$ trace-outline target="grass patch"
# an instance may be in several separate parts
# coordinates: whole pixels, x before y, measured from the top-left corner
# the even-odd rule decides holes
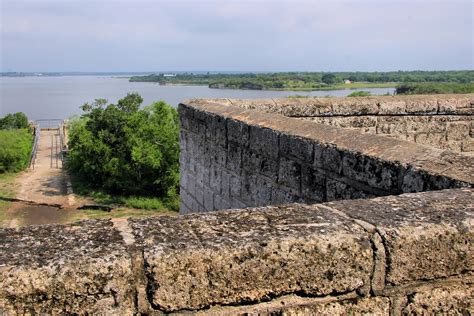
[[[119,195],[115,195],[107,193],[102,190],[95,189],[88,186],[87,184],[76,177],[72,177],[72,184],[74,189],[74,193],[80,196],[91,199],[98,204],[130,208],[135,209],[144,210],[150,215],[150,211],[179,212],[179,195],[168,197],[133,196]],[[107,212],[99,211],[98,212],[107,214]]]
[[[0,173],[0,197],[11,198],[15,197],[16,188],[15,183],[15,179],[18,174],[16,173]],[[11,206],[11,202],[0,200],[0,222],[8,219],[6,213],[7,209]]]

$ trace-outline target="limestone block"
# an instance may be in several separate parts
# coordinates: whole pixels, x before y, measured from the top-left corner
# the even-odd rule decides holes
[[[228,170],[237,174],[239,174],[242,167],[242,149],[240,146],[229,143],[227,154],[227,164],[226,166]]]
[[[395,116],[381,116],[383,117],[378,117],[377,122],[377,134],[406,134],[408,130],[408,122],[405,120]]]
[[[415,142],[420,144],[433,146],[439,148],[444,148],[446,141],[446,137],[444,133],[421,133],[419,134],[415,134],[414,137]]]
[[[242,150],[242,168],[246,171],[250,173],[257,173],[265,176],[275,181],[276,182],[278,175],[278,163],[277,159],[257,154],[247,150]]]
[[[438,110],[438,102],[436,98],[434,97],[429,96],[425,96],[417,97],[414,96],[407,100],[406,101],[406,112],[409,113],[436,113]]]
[[[284,187],[274,186],[272,187],[271,196],[271,205],[278,205],[291,203],[302,202],[304,201],[302,197],[300,196],[299,192],[293,189],[288,188]]]
[[[470,271],[474,266],[474,210],[472,202],[474,198],[474,189],[453,189],[446,190],[377,198],[366,200],[340,201],[325,204],[345,213],[349,216],[369,223],[375,226],[382,238],[387,256],[386,281],[393,285],[399,285],[421,280],[432,280],[461,274],[465,271]]]
[[[418,292],[408,295],[408,304],[402,309],[402,313],[406,315],[471,315],[474,311],[474,284],[471,283],[440,287],[434,287],[430,290],[426,290],[422,292]]]
[[[65,226],[59,225],[31,226],[15,229],[0,229],[0,314],[6,314],[121,314],[132,314],[134,310],[134,285],[131,259],[121,236],[109,220],[88,220]]]
[[[272,157],[276,158],[278,155],[278,138],[279,134],[275,131],[271,129],[257,126],[250,126],[250,148],[253,152],[261,154],[267,157]]]
[[[447,128],[447,140],[450,141],[461,141],[469,137],[470,126],[468,122],[449,122]]]
[[[238,144],[244,148],[248,147],[249,143],[250,134],[249,133],[249,126],[243,122],[237,120],[229,119],[227,121],[227,134],[228,140],[229,142],[233,142]]]
[[[398,180],[403,170],[402,166],[394,162],[385,161],[372,157],[360,155],[361,154],[350,152],[342,152],[342,174],[346,177],[367,184],[372,187],[388,191],[396,194],[399,190]]]
[[[350,199],[363,199],[368,198],[374,196],[369,193],[365,192],[350,186],[349,184],[343,182],[328,178],[326,181],[326,197],[327,201],[341,200]]]
[[[325,145],[314,143],[314,164],[315,168],[323,169],[337,174],[341,173],[342,167],[342,163],[341,152],[336,146],[331,144]]]
[[[464,152],[474,152],[474,140],[473,138],[469,138],[466,140],[462,141],[462,146],[461,151]]]
[[[326,176],[322,174],[319,170],[312,168],[311,166],[303,165],[302,168],[302,178],[301,183],[302,189],[301,189],[303,197],[308,200],[320,202],[326,201]]]
[[[215,115],[215,114],[202,111],[201,113],[205,114],[205,124],[206,128],[205,133],[206,141],[209,143],[214,143],[217,145],[225,148],[227,145],[227,137],[226,118],[219,115]]]
[[[407,113],[406,112],[406,104],[405,100],[395,97],[386,98],[378,97],[379,101],[379,115],[401,114]]]
[[[332,101],[333,116],[334,115],[373,115],[378,113],[379,111],[378,107],[377,100],[373,98],[339,98]]]
[[[280,137],[279,147],[280,153],[286,156],[291,156],[295,157],[304,162],[311,163],[313,158],[313,144],[310,140],[286,134],[282,134]]]
[[[143,249],[148,285],[148,297],[155,308],[165,312],[205,308],[215,304],[237,305],[260,301],[290,293],[305,295],[320,296],[332,293],[347,293],[369,286],[373,264],[373,255],[369,236],[360,226],[345,218],[325,209],[316,206],[290,205],[283,207],[267,207],[258,209],[207,213],[171,218],[160,217],[136,219],[129,219],[136,239]]]
[[[289,316],[320,315],[332,316],[335,315],[390,315],[390,302],[389,298],[383,297],[371,297],[369,298],[365,298],[348,300],[336,301],[317,304],[319,303],[296,306],[281,307],[280,312],[281,315]]]
[[[297,162],[293,160],[282,157],[280,158],[278,178],[278,183],[287,187],[295,190],[300,193],[301,185],[301,165]]]

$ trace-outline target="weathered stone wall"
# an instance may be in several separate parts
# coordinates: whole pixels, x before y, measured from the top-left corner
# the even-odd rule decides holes
[[[244,100],[224,100],[222,101],[239,107],[264,111],[281,114],[285,116],[314,121],[318,123],[359,130],[366,133],[383,135],[444,149],[467,153],[474,153],[474,94],[466,95],[409,96],[379,96],[355,98],[324,98],[290,99]]]
[[[305,101],[286,99],[275,104],[275,100],[195,100],[184,102],[179,106],[181,125],[181,153],[180,157],[181,171],[181,213],[282,204],[293,202],[311,203],[345,199],[363,198],[474,185],[474,158],[449,151],[437,149],[410,142],[317,123],[287,116],[315,115],[315,113],[367,113],[366,105],[357,107],[349,97],[344,107],[337,108],[331,103],[324,111],[322,105],[302,105]],[[373,106],[373,110],[389,112],[388,108]],[[458,111],[457,102],[453,111]],[[439,111],[440,100],[436,105]]]
[[[474,228],[473,189],[453,189],[370,199],[310,205],[299,204],[197,214],[175,217],[154,217],[123,220],[89,220],[70,225],[49,225],[0,230],[0,314],[117,314],[186,312],[231,315],[249,313],[318,314],[342,315],[355,314],[399,315],[403,314],[470,314],[474,307]]]

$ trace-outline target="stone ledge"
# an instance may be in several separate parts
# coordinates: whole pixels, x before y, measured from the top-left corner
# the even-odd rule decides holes
[[[220,117],[232,121],[243,122],[251,127],[258,127],[262,130],[272,130],[274,134],[289,135],[293,138],[301,138],[323,146],[334,146],[343,154],[354,155],[360,157],[366,157],[391,163],[396,167],[402,167],[406,169],[406,178],[400,190],[405,192],[422,191],[444,188],[474,185],[474,156],[463,155],[447,150],[438,149],[407,141],[377,135],[365,134],[357,130],[353,130],[320,124],[310,121],[305,121],[280,115],[241,108],[234,105],[230,106],[217,100],[190,100],[180,104],[181,117],[186,120],[196,115],[204,117],[208,115]],[[252,100],[252,103],[261,104],[262,100]],[[412,181],[416,178],[420,182],[418,186]],[[425,180],[431,177],[430,181]]]
[[[310,205],[296,204],[190,215],[179,217],[152,217],[125,221],[91,220],[71,225],[52,225],[0,230],[0,313],[113,313],[193,311],[228,307],[231,315],[235,305],[241,311],[274,311],[302,313],[331,311],[345,313],[395,310],[437,312],[472,310],[473,224],[473,189],[455,189],[449,190]],[[375,236],[381,236],[382,242],[374,244]],[[286,306],[275,307],[282,302],[288,302]],[[377,271],[381,264],[386,268]]]
[[[71,225],[55,225],[33,226],[16,229],[0,229],[0,314],[60,314],[64,313],[75,314],[82,314],[86,311],[90,313],[122,313],[131,314],[134,309],[134,289],[130,257],[120,234],[113,227],[111,222],[102,220],[90,220]]]
[[[207,99],[207,101],[218,104],[229,105],[245,109],[262,111],[279,114],[290,117],[315,117],[336,116],[393,115],[401,116],[408,115],[474,115],[474,94],[441,94],[439,95],[411,95],[377,96],[346,98],[348,97],[314,98],[309,98],[293,99],[289,98],[271,99]],[[193,103],[197,100],[186,100],[182,103]]]

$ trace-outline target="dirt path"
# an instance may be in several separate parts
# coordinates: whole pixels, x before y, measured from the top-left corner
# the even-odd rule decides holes
[[[67,185],[69,180],[67,174],[62,168],[62,162],[60,158],[59,137],[57,130],[41,130],[39,145],[34,168],[31,168],[18,177],[17,181],[19,188],[17,198],[24,200],[33,201],[38,203],[57,204],[68,206],[75,204],[75,202],[72,194],[68,195]]]

